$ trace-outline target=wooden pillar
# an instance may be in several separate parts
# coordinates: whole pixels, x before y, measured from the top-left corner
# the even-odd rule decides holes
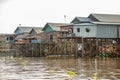
[[[91,42],[92,39],[89,40],[90,50],[90,54],[92,54],[92,40]]]
[[[34,47],[33,43],[31,43],[32,45],[32,51],[31,58],[33,55]]]
[[[78,55],[77,56],[78,53],[78,46],[77,39],[75,39],[75,48],[76,46],[75,55],[75,59]]]
[[[82,53],[81,57],[84,57],[84,38],[82,36]]]
[[[99,55],[98,54],[98,38],[96,38],[96,49],[95,56]]]
[[[39,42],[39,58],[41,55],[41,44]]]

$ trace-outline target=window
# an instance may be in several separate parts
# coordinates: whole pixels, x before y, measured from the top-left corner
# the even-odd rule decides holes
[[[10,37],[10,40],[13,40],[13,37]]]
[[[80,28],[77,28],[77,32],[80,32]]]
[[[53,35],[50,35],[50,40],[53,40]]]
[[[86,28],[86,32],[90,32],[90,29],[88,28]]]
[[[73,33],[73,29],[71,28],[67,30],[71,33]]]
[[[8,36],[7,39],[6,37],[7,41],[9,40]]]

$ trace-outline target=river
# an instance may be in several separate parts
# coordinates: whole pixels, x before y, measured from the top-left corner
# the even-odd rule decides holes
[[[22,57],[0,57],[0,80],[120,80],[120,58],[76,58],[78,59],[70,58],[58,58],[60,57],[53,58],[49,58],[31,57],[24,58]]]

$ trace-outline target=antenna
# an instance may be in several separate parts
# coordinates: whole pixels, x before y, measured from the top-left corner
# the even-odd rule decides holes
[[[21,24],[18,25],[21,26]]]
[[[66,24],[66,15],[64,15],[64,21]]]

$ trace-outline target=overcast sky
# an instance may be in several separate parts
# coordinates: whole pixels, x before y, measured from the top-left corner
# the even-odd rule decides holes
[[[64,19],[64,15],[66,15],[66,21],[67,23],[71,22],[74,17],[78,16],[82,17],[86,17],[91,13],[95,13],[112,14],[120,14],[120,0],[0,0],[0,33],[13,33],[14,31],[20,23],[23,26],[28,26],[32,27],[33,26],[38,27],[42,27],[48,22],[56,22],[61,23],[65,22]]]

